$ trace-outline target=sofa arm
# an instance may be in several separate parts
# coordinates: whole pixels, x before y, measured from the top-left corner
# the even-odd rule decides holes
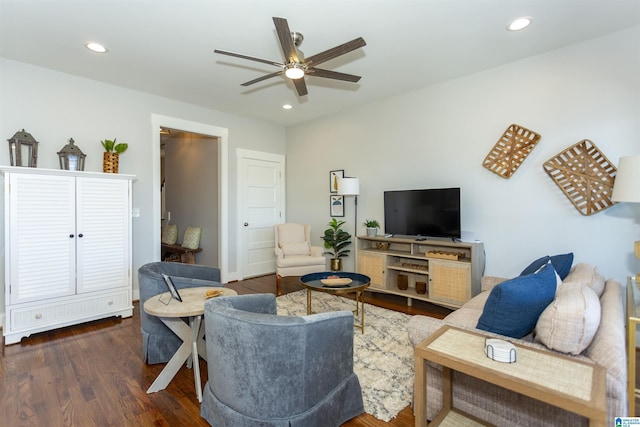
[[[410,320],[407,326],[409,340],[414,347],[415,347],[427,338],[428,338],[446,324],[444,320],[422,315],[415,315]]]
[[[277,259],[281,259],[284,258],[284,253],[281,248],[277,247],[275,247],[274,250],[275,255]]]
[[[322,247],[316,246],[311,246],[310,249],[310,255],[316,257],[318,257],[323,256],[324,250]]]
[[[491,276],[483,276],[481,279],[481,291],[488,291],[500,283],[505,281],[509,279],[499,277]]]

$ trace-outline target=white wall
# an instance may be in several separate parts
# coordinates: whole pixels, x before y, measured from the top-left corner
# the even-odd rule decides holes
[[[320,245],[320,236],[329,219],[328,170],[345,169],[345,175],[359,177],[361,194],[358,200],[358,234],[364,234],[363,220],[373,217],[383,222],[383,190],[392,190],[460,186],[462,193],[462,227],[474,238],[484,241],[487,261],[485,273],[509,277],[516,275],[532,260],[540,256],[574,251],[576,262],[596,263],[604,275],[626,282],[626,276],[639,271],[640,267],[632,252],[634,240],[640,239],[640,205],[620,204],[591,216],[582,216],[541,167],[544,162],[566,148],[584,139],[591,139],[615,166],[621,156],[640,153],[640,27],[427,88],[400,95],[394,98],[287,129],[287,220],[311,223],[313,239]],[[483,159],[511,122],[541,133],[541,141],[513,177],[504,180],[481,166]],[[353,232],[353,196],[346,199],[346,230]],[[346,259],[346,269],[353,265],[353,256]]]
[[[120,141],[129,143],[129,150],[120,157],[120,173],[137,175],[134,182],[133,207],[140,207],[140,217],[133,219],[133,261],[134,273],[138,267],[159,257],[159,248],[154,247],[152,238],[160,226],[152,221],[154,192],[159,192],[159,183],[153,179],[154,163],[160,160],[152,158],[152,139],[158,129],[151,129],[152,114],[216,126],[228,129],[229,187],[229,247],[223,249],[229,256],[229,278],[236,278],[238,266],[235,254],[239,228],[236,219],[236,180],[235,149],[242,148],[285,154],[285,129],[274,125],[199,107],[18,62],[0,58],[0,135],[4,141],[23,128],[39,141],[38,167],[59,169],[57,153],[72,136],[78,147],[87,155],[85,171],[102,171],[102,147],[99,140],[116,137]],[[0,141],[0,164],[9,166],[10,162],[7,143]],[[4,269],[4,244],[0,256],[0,264]],[[134,276],[134,296],[138,289],[136,273]],[[4,211],[0,210],[0,222],[4,224]],[[4,226],[0,238],[4,243]],[[4,283],[4,270],[0,276]]]

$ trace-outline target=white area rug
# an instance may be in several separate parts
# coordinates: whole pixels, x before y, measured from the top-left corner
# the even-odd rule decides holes
[[[362,389],[365,412],[387,423],[411,402],[414,377],[414,358],[413,349],[409,341],[406,326],[411,316],[365,303],[365,331],[363,335],[359,328],[354,328],[354,370],[359,379]],[[312,292],[312,308],[316,313],[342,310],[354,310],[356,301],[320,292]],[[306,289],[277,298],[278,314],[299,316],[306,315]]]

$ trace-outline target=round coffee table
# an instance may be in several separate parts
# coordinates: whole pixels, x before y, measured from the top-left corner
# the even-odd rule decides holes
[[[364,334],[364,291],[370,284],[370,278],[365,275],[357,273],[337,271],[312,273],[301,276],[300,281],[307,290],[307,314],[312,314],[312,291],[323,292],[335,295],[341,295],[351,293],[355,293],[356,309],[354,311],[356,318],[360,315],[360,325],[356,325]],[[337,284],[331,284],[323,283],[323,280],[327,280],[330,276],[351,281],[349,283]]]
[[[169,291],[150,298],[144,303],[143,308],[145,312],[158,318],[183,341],[181,345],[149,388],[146,393],[154,393],[165,389],[181,367],[191,357],[191,362],[194,372],[194,380],[198,401],[202,402],[202,392],[198,357],[199,353],[206,354],[204,343],[204,330],[201,326],[204,312],[204,304],[207,299],[205,293],[210,289],[220,290],[223,296],[237,295],[236,291],[230,288],[214,287],[205,287],[186,288],[178,290],[182,301],[173,299]],[[189,321],[188,325],[181,319],[188,316]]]

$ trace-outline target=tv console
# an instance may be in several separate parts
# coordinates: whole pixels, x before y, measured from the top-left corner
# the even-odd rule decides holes
[[[458,242],[443,240],[418,240],[414,237],[357,236],[357,272],[369,276],[371,281],[368,291],[400,295],[407,298],[407,305],[411,307],[413,299],[421,300],[451,308],[459,308],[467,301],[480,292],[480,280],[484,270],[484,248],[482,242]],[[426,293],[417,293],[416,283],[426,283]],[[400,284],[408,289],[399,289]]]

